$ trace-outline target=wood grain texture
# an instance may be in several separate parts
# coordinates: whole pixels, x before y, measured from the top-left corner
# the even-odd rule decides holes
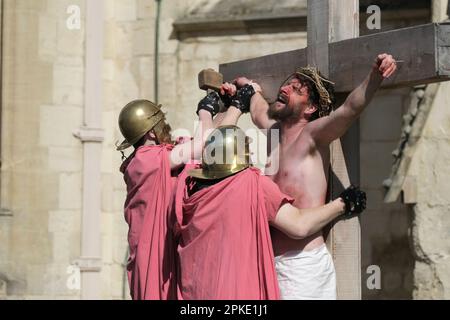
[[[436,24],[432,23],[423,25],[370,35],[329,44],[330,74],[330,79],[336,83],[336,92],[349,92],[362,81],[369,71],[377,53],[387,52],[392,53],[397,59],[405,61],[399,64],[398,73],[383,83],[382,87],[386,88],[399,87],[450,80],[450,23]],[[274,99],[281,83],[285,79],[298,68],[307,65],[307,49],[299,49],[236,62],[221,64],[220,70],[224,75],[225,81],[229,81],[240,75],[244,75],[262,84],[265,97],[269,100]]]

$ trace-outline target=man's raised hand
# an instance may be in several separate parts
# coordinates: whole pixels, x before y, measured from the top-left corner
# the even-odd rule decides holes
[[[226,82],[222,84],[222,85],[219,92],[220,97],[226,109],[228,109],[231,104],[233,97],[235,97],[236,93],[237,93],[237,89],[235,85],[227,82]]]
[[[234,96],[236,94],[237,90],[237,86],[231,83],[226,82],[224,83],[223,83],[220,89],[220,93],[221,95],[225,95],[225,94],[230,96]]]
[[[262,93],[262,89],[259,84],[245,77],[239,77],[235,79],[234,79],[232,83],[238,88],[241,88],[248,84],[252,86],[256,93],[257,92]]]
[[[378,70],[379,74],[385,79],[388,78],[396,71],[397,67],[397,63],[393,56],[385,53],[378,55],[375,61],[374,69]]]

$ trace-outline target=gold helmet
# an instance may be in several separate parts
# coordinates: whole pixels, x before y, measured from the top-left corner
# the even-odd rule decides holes
[[[120,113],[118,122],[120,130],[125,139],[117,148],[117,150],[121,151],[131,146],[140,140],[148,131],[152,129],[162,121],[164,120],[164,113],[160,110],[161,105],[157,105],[151,101],[145,100],[134,100],[125,106]]]
[[[221,179],[241,171],[251,166],[249,149],[250,139],[239,127],[232,125],[217,127],[208,137],[205,143],[202,160],[202,169],[193,169],[188,172],[189,175],[195,178],[211,180],[212,179]]]

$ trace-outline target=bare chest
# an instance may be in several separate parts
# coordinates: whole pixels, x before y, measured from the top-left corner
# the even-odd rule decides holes
[[[309,207],[322,204],[325,202],[328,179],[329,157],[329,149],[319,150],[310,147],[305,144],[298,144],[284,145],[280,144],[277,148],[273,149],[269,157],[270,165],[272,171],[270,174],[266,169],[266,174],[279,186],[280,190],[295,199],[294,205],[298,207]]]

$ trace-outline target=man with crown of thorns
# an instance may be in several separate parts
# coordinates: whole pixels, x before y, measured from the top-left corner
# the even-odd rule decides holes
[[[237,78],[233,82],[238,89],[246,87],[252,92],[250,111],[253,122],[259,129],[279,130],[280,141],[276,147],[268,145],[269,155],[268,163],[279,170],[269,176],[279,186],[281,191],[295,199],[293,205],[300,209],[322,206],[326,201],[330,162],[330,143],[343,136],[369,103],[384,79],[389,77],[397,70],[397,64],[392,55],[384,53],[376,57],[371,70],[363,82],[353,90],[342,105],[331,113],[334,102],[334,83],[325,78],[313,67],[301,68],[286,80],[281,87],[276,101],[269,105],[263,97],[260,90],[252,90],[252,88],[260,88],[256,83],[244,77]],[[322,231],[301,240],[291,239],[278,230],[271,228],[272,240],[275,256],[275,261],[282,299],[336,299],[336,277],[332,258],[326,247]]]

